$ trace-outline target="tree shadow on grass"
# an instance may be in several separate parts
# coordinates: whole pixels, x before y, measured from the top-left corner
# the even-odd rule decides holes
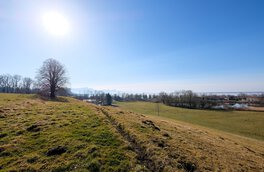
[[[63,97],[57,97],[53,99],[49,99],[49,101],[62,102],[69,102],[69,100],[67,98]]]
[[[34,97],[34,98],[38,98],[44,101],[60,102],[69,102],[69,100],[65,97],[57,96],[59,97],[52,98],[45,96],[37,95],[37,93]]]

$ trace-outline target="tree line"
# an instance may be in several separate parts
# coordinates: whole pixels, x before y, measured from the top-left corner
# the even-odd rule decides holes
[[[90,94],[91,95],[87,94],[72,94],[73,97],[77,99],[86,101],[92,103],[99,105],[112,105],[113,97],[114,96],[112,96],[108,93],[100,92],[102,93]]]
[[[111,94],[100,91],[101,92],[97,92],[88,94],[72,94],[72,96],[78,99],[92,102],[93,103],[103,105],[111,105],[112,103],[112,101],[149,101],[153,100],[153,98],[157,97],[157,95],[137,94],[130,94],[126,93],[120,94]]]
[[[113,95],[113,99],[117,101],[146,101],[158,103],[162,103],[170,106],[174,106],[188,108],[202,108],[200,109],[210,108],[213,106],[217,105],[217,101],[215,101],[209,96],[203,95],[199,95],[196,93],[190,90],[185,90],[176,92],[170,93],[168,93],[162,92],[158,94],[128,94],[124,93],[120,95]]]
[[[184,90],[182,91],[175,92],[168,94],[164,92],[163,92],[159,94],[159,100],[163,103],[170,106],[180,107],[196,109],[207,109],[211,108],[219,103],[219,99],[213,99],[212,96],[203,95],[199,95],[196,93],[190,90]]]
[[[33,91],[33,86],[34,80],[29,77],[23,77],[19,75],[2,74],[1,76],[0,74],[0,92],[3,93],[32,93]]]
[[[233,105],[237,103],[243,104],[243,103],[252,105],[257,106],[264,106],[264,94],[260,95],[252,95],[252,96],[241,93],[237,95],[227,95],[199,94],[194,92],[190,90],[184,90],[180,91],[169,93],[162,92],[158,94],[130,94],[126,93],[116,94],[110,95],[114,101],[121,101],[125,102],[130,101],[145,101],[158,103],[162,103],[169,106],[188,108],[195,109],[209,109],[216,108],[219,106],[226,105],[229,109],[228,105]],[[81,99],[90,99],[93,103],[100,104],[105,101],[105,93],[96,93],[94,94],[81,94],[75,95],[76,98]],[[253,100],[248,100],[247,97],[253,97]]]

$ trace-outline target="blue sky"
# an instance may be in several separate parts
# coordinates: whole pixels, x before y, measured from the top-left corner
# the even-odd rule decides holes
[[[55,58],[66,66],[72,87],[87,87],[97,89],[114,89],[123,91],[146,92],[172,91],[186,89],[197,91],[264,91],[264,1],[258,0],[168,0],[161,1],[155,0],[108,0],[88,1],[80,0],[72,1],[68,0],[62,1],[35,1],[31,0],[13,1],[0,0],[0,75],[5,73],[18,74],[34,78],[37,70],[46,58]],[[42,16],[49,11],[56,11],[66,18],[70,26],[70,31],[66,35],[59,37],[52,35],[43,27]]]

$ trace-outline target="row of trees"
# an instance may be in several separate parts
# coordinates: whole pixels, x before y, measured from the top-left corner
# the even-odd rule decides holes
[[[119,94],[114,94],[113,97],[114,100],[119,101],[152,101],[152,100],[157,98],[158,96],[159,95],[151,94],[132,94],[125,93],[118,95]]]
[[[72,95],[76,98],[82,100],[86,100],[86,101],[100,105],[112,105],[113,98],[109,93],[105,93],[101,92],[103,93],[91,94],[93,95],[84,94],[80,94]]]
[[[110,94],[101,93],[93,94],[83,94],[75,95],[76,98],[81,99],[85,99],[93,101],[98,104],[101,104],[101,102],[106,102],[106,97],[112,96],[110,98],[116,101],[144,101],[157,102],[161,102],[167,105],[174,106],[186,107],[191,108],[197,108],[197,105],[202,106],[203,109],[207,106],[205,105],[209,106],[208,101],[202,101],[204,103],[201,103],[201,99],[201,98],[191,91],[180,91],[182,92],[177,92],[169,94],[163,92],[159,94],[129,94],[125,93],[121,94],[115,94],[111,96]]]
[[[229,105],[231,106],[237,103],[244,104],[248,104],[256,106],[264,106],[264,94],[260,95],[248,95],[241,93],[237,95],[222,95],[202,94],[198,94],[190,90],[177,91],[179,92],[168,93],[162,92],[158,94],[130,94],[126,93],[109,95],[113,100],[118,101],[146,101],[158,103],[162,103],[171,106],[188,108],[203,109],[207,109],[216,108],[225,105],[226,109]],[[106,94],[102,92],[101,93],[97,92],[99,93],[81,94],[75,95],[76,98],[81,99],[88,99],[97,104],[105,104],[106,100]],[[253,98],[253,100],[248,100]]]
[[[34,83],[33,79],[32,79],[28,77],[23,77],[19,75],[18,75],[2,74],[4,75],[0,75],[0,92],[5,93],[31,93],[33,89],[33,83]]]
[[[197,108],[201,109],[210,108],[217,105],[219,101],[211,99],[211,97],[206,95],[199,95],[190,90],[184,90],[182,91],[176,92],[168,94],[163,92],[159,94],[159,100],[163,103],[170,106],[174,106],[188,108]]]
[[[212,101],[209,97],[204,95],[200,96],[197,95],[197,94],[190,90],[184,90],[182,91],[176,92],[168,94],[169,93],[162,92],[158,94],[128,94],[124,93],[120,95],[116,95],[116,94],[113,95],[113,99],[117,101],[141,101],[160,102],[170,106],[175,106],[189,108],[209,108],[217,104],[217,102],[216,101]]]
[[[117,101],[143,101],[160,102],[170,106],[174,106],[187,108],[208,109],[212,108],[213,107],[225,104],[246,103],[248,103],[260,106],[264,105],[264,94],[260,95],[256,95],[250,96],[245,94],[231,95],[216,95],[198,94],[190,90],[185,90],[181,91],[169,93],[162,92],[158,94],[149,95],[143,94],[129,94],[113,95],[113,99]],[[253,97],[254,100],[249,102],[248,97]]]

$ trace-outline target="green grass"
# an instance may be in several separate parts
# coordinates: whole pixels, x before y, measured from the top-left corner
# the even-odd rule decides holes
[[[85,103],[69,98],[63,100],[67,101],[45,101],[40,99],[33,95],[0,94],[0,170],[9,171],[15,170],[26,171],[128,171],[133,165],[134,161],[131,161],[135,156],[134,152],[126,149],[126,145],[117,133],[115,133],[108,121],[102,115],[98,115],[95,109]],[[67,151],[61,155],[47,156],[47,150],[58,146],[64,146]],[[35,131],[28,129],[34,125],[38,126]]]
[[[160,110],[160,116],[166,118],[178,120],[211,128],[228,132],[244,136],[261,140],[264,140],[264,112],[236,111],[226,111],[204,110],[186,109],[182,108],[174,107],[167,106],[163,104],[159,104]],[[116,105],[125,110],[133,111],[138,113],[142,113],[147,115],[151,115],[158,116],[157,109],[157,104],[148,102],[116,102]]]

